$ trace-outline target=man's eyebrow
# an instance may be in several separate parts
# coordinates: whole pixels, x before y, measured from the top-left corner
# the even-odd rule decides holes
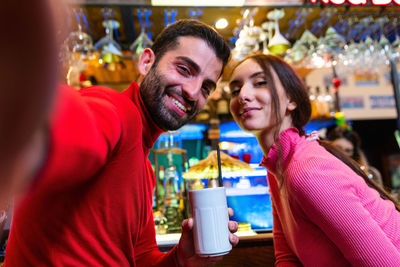
[[[202,71],[201,70],[200,66],[191,59],[187,57],[181,56],[177,57],[177,59],[185,61],[188,64],[198,73]],[[206,84],[210,86],[212,90],[216,88],[216,84],[213,80],[209,79],[207,79],[203,82]]]
[[[186,62],[188,64],[189,64],[198,74],[201,70],[200,66],[191,59],[187,57],[182,56],[178,56],[180,57],[177,57],[177,59],[182,60]]]

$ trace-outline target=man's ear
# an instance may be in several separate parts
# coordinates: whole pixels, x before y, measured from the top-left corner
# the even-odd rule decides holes
[[[155,55],[153,51],[149,48],[145,48],[139,60],[138,65],[138,69],[140,74],[144,76],[148,73],[155,60]]]

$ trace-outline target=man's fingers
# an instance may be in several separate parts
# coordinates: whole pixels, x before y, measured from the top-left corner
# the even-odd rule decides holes
[[[232,246],[236,246],[239,242],[239,238],[235,235],[231,233],[229,236],[230,244],[231,242]]]
[[[182,225],[182,230],[185,231],[191,230],[193,227],[193,220],[194,219],[191,218],[183,220]]]
[[[228,211],[229,217],[233,216],[234,212],[232,208],[228,208]]]
[[[230,232],[235,233],[233,232],[237,232],[238,228],[238,223],[234,221],[229,221],[228,225]]]

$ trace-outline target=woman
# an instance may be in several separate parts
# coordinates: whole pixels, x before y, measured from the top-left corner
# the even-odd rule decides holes
[[[352,266],[400,266],[400,207],[388,194],[379,188],[360,170],[356,164],[332,148],[325,149],[317,140],[307,139],[302,128],[308,122],[311,112],[310,102],[305,87],[291,67],[278,58],[257,53],[246,58],[237,65],[232,74],[230,84],[231,98],[230,107],[232,115],[242,129],[254,133],[263,151],[264,157],[261,164],[268,169],[268,180],[270,188],[274,220],[274,241],[276,261],[277,266]]]
[[[336,126],[336,127],[329,129],[326,136],[329,141],[336,147],[340,149],[343,153],[351,158],[359,164],[361,169],[366,173],[368,177],[372,179],[381,186],[383,186],[382,176],[378,170],[374,167],[368,164],[368,162],[361,148],[361,140],[359,136],[356,132],[341,126]]]

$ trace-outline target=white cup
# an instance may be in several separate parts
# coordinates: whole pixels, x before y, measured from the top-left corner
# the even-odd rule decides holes
[[[230,232],[228,226],[229,219],[227,205],[226,195],[224,187],[216,187],[189,191],[189,196],[191,211],[194,223],[193,227],[195,251],[198,256],[205,257],[219,256],[227,254],[231,251],[232,246],[229,240],[229,236]]]

